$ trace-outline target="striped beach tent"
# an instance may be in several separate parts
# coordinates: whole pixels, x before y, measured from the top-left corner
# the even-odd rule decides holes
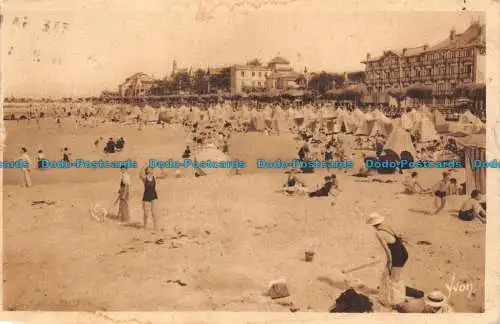
[[[478,189],[484,196],[486,193],[486,168],[473,168],[473,161],[475,160],[486,161],[486,137],[481,133],[480,135],[473,135],[458,139],[456,142],[464,147],[465,159],[465,171],[466,193],[469,195],[473,190]]]

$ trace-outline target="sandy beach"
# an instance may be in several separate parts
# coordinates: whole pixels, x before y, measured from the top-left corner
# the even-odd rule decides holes
[[[167,171],[169,176],[158,183],[160,232],[136,228],[142,221],[141,201],[143,186],[138,177],[138,170],[131,170],[131,224],[124,226],[111,219],[99,224],[89,214],[89,209],[97,203],[110,207],[118,189],[120,170],[99,170],[81,169],[33,171],[33,188],[23,188],[21,170],[4,170],[4,305],[7,310],[152,311],[199,311],[203,310],[232,311],[290,311],[291,305],[302,311],[326,312],[345,287],[345,280],[362,283],[371,289],[377,287],[384,264],[384,253],[371,228],[364,223],[371,211],[383,214],[390,225],[414,243],[408,249],[410,257],[403,274],[406,284],[424,291],[440,289],[447,294],[452,281],[469,283],[473,290],[449,292],[449,300],[457,312],[481,312],[484,302],[485,226],[479,222],[461,222],[455,214],[464,197],[451,196],[445,209],[438,215],[424,214],[433,209],[433,197],[429,195],[408,196],[401,194],[402,183],[361,182],[340,169],[335,171],[342,190],[333,207],[328,199],[289,197],[273,192],[287,179],[284,170],[262,170],[255,166],[256,159],[294,159],[298,146],[290,133],[270,136],[254,133],[242,135],[233,135],[229,157],[246,161],[249,166],[241,175],[227,178],[217,176],[194,178],[188,170],[183,170],[185,178],[175,178],[175,170]],[[60,129],[50,120],[41,119],[41,130],[33,122],[6,122],[7,136],[4,161],[17,159],[21,145],[33,156],[42,147],[48,159],[61,160],[61,148],[68,146],[74,157],[90,160],[102,159],[119,161],[130,159],[143,163],[149,158],[180,159],[186,142],[184,129],[175,125],[150,125],[139,131],[136,126],[108,124],[93,128],[75,128],[68,124]],[[126,145],[124,152],[107,155],[93,146],[96,138],[125,137]],[[285,278],[292,296],[274,301],[262,295],[271,280]],[[438,169],[420,169],[420,182],[425,186],[433,186],[442,171]],[[327,170],[318,170],[313,174],[300,175],[309,186],[320,185]],[[376,266],[346,274],[341,271],[378,259],[383,260]],[[315,251],[314,262],[303,262],[305,250]],[[380,180],[401,180],[401,175],[379,176]],[[318,280],[321,276],[331,278],[334,287]],[[463,170],[453,175],[463,182]],[[42,200],[53,204],[31,204]],[[375,304],[376,311],[386,311]]]

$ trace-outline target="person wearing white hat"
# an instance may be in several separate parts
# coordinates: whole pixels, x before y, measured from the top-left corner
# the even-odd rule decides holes
[[[405,301],[405,287],[404,283],[401,279],[401,272],[408,258],[408,253],[401,237],[395,234],[393,230],[386,226],[382,226],[386,219],[381,215],[375,212],[367,218],[366,224],[374,227],[376,231],[376,236],[384,250],[387,258],[386,268],[382,275],[380,297],[382,303],[393,307]]]
[[[424,301],[425,305],[423,313],[449,313],[454,312],[452,308],[447,302],[446,298],[440,290],[433,290],[426,296]]]
[[[366,222],[368,226],[369,224],[375,228],[377,237],[387,255],[387,267],[392,278],[397,281],[399,280],[401,271],[408,259],[408,253],[404,244],[402,237],[396,234],[393,230],[386,226],[382,226],[385,220],[384,217],[377,213],[371,213]]]
[[[453,313],[454,311],[452,307],[448,303],[445,297],[441,291],[436,289],[427,294],[425,298],[419,299],[411,299],[404,302],[400,304],[395,307],[398,312],[403,313]]]

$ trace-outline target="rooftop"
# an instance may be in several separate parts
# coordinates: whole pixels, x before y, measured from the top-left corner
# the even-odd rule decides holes
[[[362,63],[377,61],[389,55],[404,56],[414,56],[422,54],[422,53],[434,51],[451,48],[459,48],[474,45],[485,44],[485,25],[478,22],[473,22],[468,28],[467,30],[462,33],[458,34],[453,30],[450,31],[449,37],[433,46],[424,45],[416,47],[399,50],[386,50],[381,56],[365,59]]]
[[[277,56],[273,58],[268,64],[289,64],[291,63],[287,60],[281,57]]]

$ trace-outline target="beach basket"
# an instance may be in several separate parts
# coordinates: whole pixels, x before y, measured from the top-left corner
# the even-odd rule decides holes
[[[100,205],[99,204],[95,204],[90,210],[90,214],[93,219],[99,222],[103,222],[105,218],[108,214],[108,210]]]

